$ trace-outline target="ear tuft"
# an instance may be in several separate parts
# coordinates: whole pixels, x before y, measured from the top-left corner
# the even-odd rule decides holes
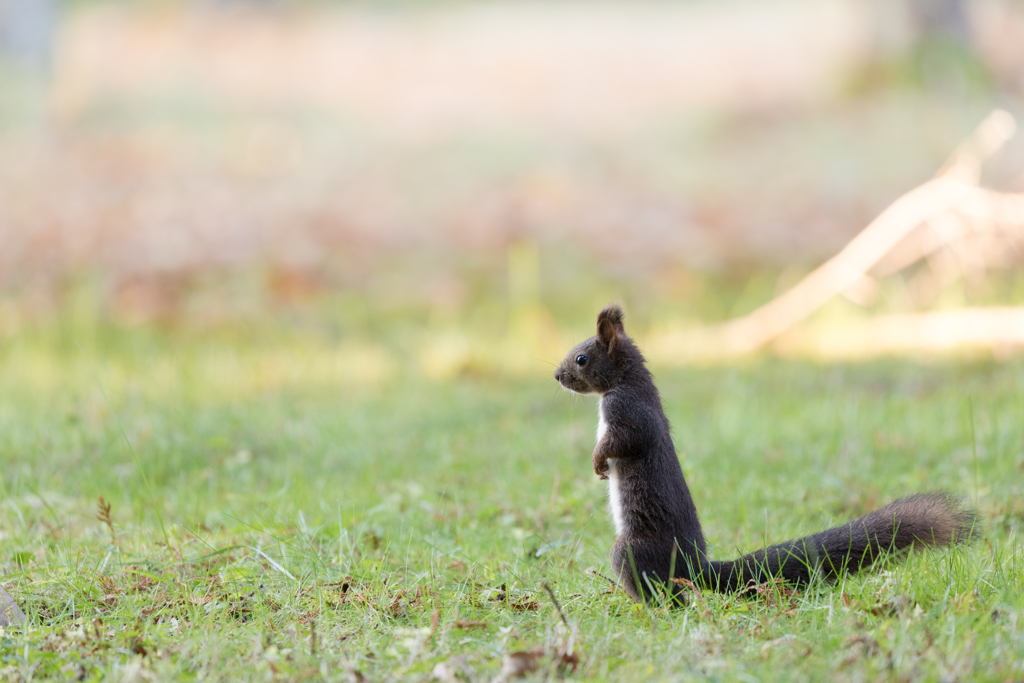
[[[599,327],[603,320],[608,320],[619,332],[623,332],[623,312],[621,307],[617,304],[611,304],[604,308],[599,314],[597,320]]]
[[[598,315],[597,324],[597,338],[600,343],[607,348],[609,354],[612,355],[615,351],[617,338],[621,335],[624,335],[624,330],[622,322],[623,314],[621,307],[615,304],[612,304],[603,309]]]

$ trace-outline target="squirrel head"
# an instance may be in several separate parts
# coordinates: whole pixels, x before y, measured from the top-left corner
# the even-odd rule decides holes
[[[561,363],[555,373],[555,379],[564,387],[576,393],[604,393],[615,387],[622,379],[625,360],[630,357],[635,349],[631,341],[624,331],[622,309],[617,305],[606,306],[599,314],[597,320],[597,334],[573,348]]]

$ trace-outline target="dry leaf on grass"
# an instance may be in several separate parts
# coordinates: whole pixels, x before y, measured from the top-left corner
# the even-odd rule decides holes
[[[886,617],[901,614],[912,608],[915,603],[908,595],[898,595],[883,601],[882,601],[870,607],[868,610],[872,615]]]
[[[488,624],[484,621],[468,620],[460,620],[455,621],[455,627],[466,630],[473,628],[486,628]]]
[[[544,651],[536,650],[534,651],[519,651],[507,654],[503,658],[502,669],[492,683],[500,683],[517,678],[523,678],[538,670]]]
[[[797,608],[796,596],[798,592],[785,584],[784,580],[780,577],[768,582],[758,584],[751,580],[743,590],[739,592],[736,596],[756,595],[756,599],[763,604],[770,607],[786,608],[787,613]]]
[[[503,603],[518,611],[531,611],[539,609],[539,602],[525,595],[521,591],[514,589],[508,589],[506,584],[502,584],[489,600]]]
[[[25,616],[13,598],[0,586],[0,626],[11,626],[24,624],[25,620]]]
[[[573,652],[572,654],[564,653],[560,655],[560,660],[558,666],[559,673],[563,673],[567,670],[571,673],[575,673],[579,664],[580,660],[578,652]]]
[[[497,677],[493,679],[492,683],[504,683],[515,678],[523,678],[542,669],[549,669],[553,668],[560,674],[575,673],[580,662],[580,658],[578,652],[569,653],[561,651],[547,653],[543,650],[533,650],[531,651],[519,651],[508,654],[503,657],[502,668]]]

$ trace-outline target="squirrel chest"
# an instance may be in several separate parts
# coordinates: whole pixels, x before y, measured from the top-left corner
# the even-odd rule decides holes
[[[622,501],[620,487],[620,481],[617,471],[617,458],[608,458],[608,503],[616,534],[621,536],[625,531],[625,518],[622,507]],[[605,435],[608,429],[608,424],[604,411],[604,397],[598,403],[598,422],[596,434],[596,442],[599,443]]]

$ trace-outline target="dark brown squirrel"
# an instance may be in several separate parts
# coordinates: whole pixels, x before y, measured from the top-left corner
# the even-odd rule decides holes
[[[914,546],[942,546],[969,540],[977,518],[974,512],[964,509],[956,497],[944,492],[921,493],[894,502],[846,524],[799,539],[778,544],[731,561],[709,560],[695,504],[689,491],[670,434],[670,426],[646,361],[634,343],[624,332],[622,308],[612,304],[598,314],[596,335],[575,347],[561,363],[554,376],[562,386],[576,393],[600,395],[597,443],[592,455],[594,471],[609,482],[609,503],[617,536],[611,552],[611,564],[625,590],[638,601],[666,587],[671,595],[679,590],[679,578],[719,592],[735,592],[752,583],[760,584],[780,577],[791,584],[806,584],[818,577],[826,581],[867,567],[883,555]]]

